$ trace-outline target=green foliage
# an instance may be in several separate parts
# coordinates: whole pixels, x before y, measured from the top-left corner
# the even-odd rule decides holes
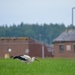
[[[66,28],[64,24],[51,24],[53,23],[49,24],[42,24],[44,25],[36,24],[25,24],[22,22],[21,24],[17,25],[13,24],[13,25],[8,27],[7,25],[5,26],[0,26],[0,37],[25,37],[23,36],[34,38],[32,39],[40,40],[45,43],[49,43],[48,44],[52,43],[52,41],[66,29],[73,29],[71,28],[75,29],[75,27],[71,25],[67,27]],[[41,36],[38,35],[41,34]]]
[[[0,75],[74,75],[75,73],[74,69],[75,71],[75,59],[56,59],[52,58],[54,59],[50,58],[45,58],[47,59],[38,59],[41,61],[39,62],[36,61],[30,64],[26,64],[18,60],[8,59],[0,59]]]

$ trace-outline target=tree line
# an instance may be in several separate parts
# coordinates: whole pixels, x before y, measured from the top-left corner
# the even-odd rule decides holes
[[[44,43],[51,44],[54,39],[64,31],[67,29],[75,29],[75,26],[71,25],[67,26],[67,27],[63,24],[51,24],[53,23],[48,24],[44,23],[46,24],[37,24],[39,23],[33,24],[24,24],[23,22],[18,25],[14,24],[11,26],[6,25],[2,26],[0,26],[0,37],[29,37],[33,39],[35,39]]]

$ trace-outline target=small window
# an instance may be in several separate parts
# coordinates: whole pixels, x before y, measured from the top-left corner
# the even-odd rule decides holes
[[[67,45],[66,48],[67,51],[70,51],[71,49],[71,45]]]
[[[27,49],[26,48],[25,53],[29,53],[29,49]]]
[[[64,50],[64,45],[59,45],[59,52],[63,52]]]
[[[9,47],[8,52],[11,52],[13,50],[10,48]]]

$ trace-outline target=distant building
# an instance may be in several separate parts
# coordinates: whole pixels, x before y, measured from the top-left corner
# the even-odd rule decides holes
[[[49,50],[52,48],[50,46],[46,45],[34,40],[27,37],[10,37],[12,38],[7,37],[3,38],[4,37],[0,38],[0,58],[4,58],[6,55],[10,55],[10,57],[13,57],[14,56],[26,54],[31,56],[32,58],[32,56],[39,57],[43,57],[41,58],[48,57],[52,57],[52,50]]]
[[[75,30],[68,30],[66,31],[65,31],[61,34],[55,39],[54,38],[53,44],[54,42],[54,57],[66,57],[75,58]]]

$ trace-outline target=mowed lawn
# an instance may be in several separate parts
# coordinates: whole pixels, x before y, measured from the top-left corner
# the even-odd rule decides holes
[[[0,75],[75,75],[75,59],[69,59],[59,58],[61,59],[50,58],[40,59],[39,57],[40,62],[38,62],[36,61],[30,64],[26,64],[20,61],[21,60],[7,59],[0,59]]]

